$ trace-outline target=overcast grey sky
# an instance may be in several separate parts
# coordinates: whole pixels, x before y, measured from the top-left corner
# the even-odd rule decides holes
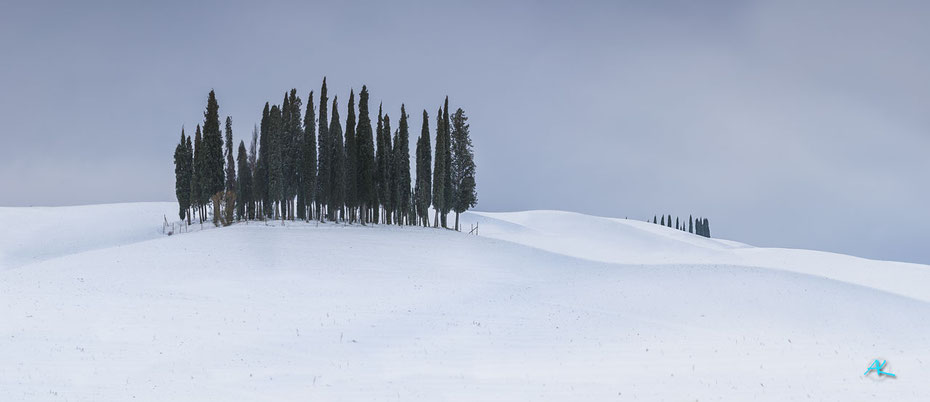
[[[280,103],[285,90],[296,87],[303,98],[327,76],[331,95],[340,95],[343,118],[348,92],[367,83],[373,99],[395,118],[403,101],[418,128],[422,108],[433,117],[444,96],[469,114],[478,167],[479,210],[561,209],[608,216],[642,219],[663,213],[709,216],[714,235],[762,246],[813,248],[868,257],[930,263],[930,24],[930,3],[919,1],[833,1],[454,2],[255,2],[239,5],[178,2],[35,2],[4,2],[0,22],[0,206],[57,205],[135,201],[174,201],[172,153],[183,124],[191,130],[200,121],[210,88],[217,90],[221,116],[232,115],[236,141],[248,137],[265,101]]]

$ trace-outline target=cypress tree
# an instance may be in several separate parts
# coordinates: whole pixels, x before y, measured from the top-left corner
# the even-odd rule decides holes
[[[654,215],[653,223],[656,224],[657,224],[657,217],[658,216]]]
[[[667,223],[667,227],[671,228],[672,226],[672,218],[670,214],[669,213]]]
[[[270,216],[271,208],[271,204],[269,195],[269,185],[268,166],[272,149],[270,130],[270,110],[269,103],[266,102],[263,109],[260,130],[260,145],[256,171],[253,175],[254,179],[254,201],[262,203],[259,212],[263,219]]]
[[[420,138],[417,140],[416,159],[416,183],[414,192],[416,196],[416,208],[419,219],[417,223],[425,226],[429,226],[428,217],[428,212],[431,201],[431,165],[432,161],[431,154],[432,153],[429,135],[428,114],[424,108]]]
[[[259,131],[257,123],[253,128],[252,136],[249,149],[248,157],[249,169],[253,172],[256,170],[258,156],[257,152]]]
[[[203,148],[202,135],[199,123],[196,127],[194,144],[192,178],[191,181],[191,194],[190,198],[194,207],[197,209],[199,223],[203,222],[204,195],[202,174],[204,167]]]
[[[282,173],[284,181],[284,204],[286,211],[286,218],[293,220],[295,216],[295,208],[294,203],[300,186],[298,178],[298,169],[301,150],[300,142],[303,134],[301,116],[302,101],[297,94],[296,89],[291,89],[289,94],[285,94],[286,104],[282,110],[283,137],[282,142]]]
[[[337,97],[334,97],[332,108],[332,115],[328,137],[330,144],[330,155],[329,159],[332,163],[330,169],[330,188],[332,192],[330,199],[330,210],[331,220],[338,222],[345,203],[345,151],[342,137],[343,135],[341,123],[339,120]]]
[[[663,226],[665,226],[665,215],[663,215],[663,217],[661,219],[660,224]]]
[[[679,219],[677,216],[675,219],[675,229],[679,229]]]
[[[238,219],[243,220],[248,220],[248,206],[251,205],[251,197],[252,177],[245,145],[243,141],[240,141],[237,157],[238,169],[238,175],[236,203],[236,211]]]
[[[193,156],[194,156],[192,140],[191,136],[187,136],[186,141],[186,162],[187,164],[185,178],[185,182],[188,183],[187,210],[187,223],[191,224],[192,205],[194,200],[191,197],[190,190],[194,180],[194,165]]]
[[[404,224],[407,225],[414,226],[418,225],[415,199],[416,201],[415,188],[415,178],[408,170],[407,177],[409,185],[404,192],[407,196],[405,200],[405,209]],[[407,154],[408,166],[410,162],[410,153],[408,150]]]
[[[233,146],[234,148],[232,129],[232,122],[231,117],[227,116],[225,124],[225,136],[226,158],[226,165],[225,178],[226,176],[225,188],[227,192],[236,192],[236,168],[233,156]]]
[[[288,193],[290,184],[288,181],[288,154],[289,149],[288,126],[289,122],[287,120],[289,117],[287,111],[290,111],[289,99],[285,91],[284,102],[279,107],[278,131],[276,136],[277,144],[279,171],[280,191],[277,198],[277,203],[279,207],[279,218],[282,220],[288,219]]]
[[[356,126],[355,99],[354,90],[351,90],[348,105],[347,117],[345,131],[345,173],[344,177],[345,183],[345,203],[348,210],[348,218],[350,223],[354,222],[356,218],[355,212],[359,204],[357,178],[358,180],[358,148],[356,136]]]
[[[190,180],[191,158],[187,146],[189,141],[185,136],[183,128],[182,129],[180,141],[175,150],[174,157],[176,181],[176,195],[179,206],[179,219],[184,220],[190,206]]]
[[[690,233],[694,233],[693,228],[693,219],[692,215],[689,215],[688,232]]]
[[[399,216],[402,209],[400,202],[399,176],[399,170],[397,166],[398,158],[398,134],[399,130],[395,129],[392,139],[392,144],[390,160],[391,161],[390,170],[391,183],[390,186],[391,192],[390,199],[391,211],[390,220],[394,223],[399,224],[397,217]]]
[[[365,225],[369,213],[368,209],[377,205],[377,195],[374,177],[375,171],[375,156],[371,123],[369,115],[368,105],[369,95],[366,87],[364,84],[359,96],[359,113],[358,126],[356,131],[358,148],[357,153],[357,172],[358,170],[357,182],[358,198],[361,208],[360,222]]]
[[[384,154],[383,127],[383,117],[381,104],[379,104],[378,119],[376,129],[376,143],[377,147],[375,165],[375,174],[374,179],[376,187],[376,193],[377,201],[373,209],[375,210],[373,214],[374,223],[378,223],[381,215],[381,208],[384,199],[385,191],[383,180],[383,172],[385,160]]]
[[[295,168],[296,174],[295,178],[296,192],[296,218],[305,221],[307,220],[306,212],[305,187],[303,178],[305,173],[304,160],[305,135],[304,134],[305,130],[301,129],[298,134],[297,139],[294,145],[297,151],[295,163]]]
[[[330,179],[331,173],[331,153],[328,138],[329,125],[327,107],[328,109],[328,98],[327,93],[326,78],[324,78],[320,94],[320,103],[318,131],[318,191],[317,198],[320,220],[323,221],[323,206],[330,204],[331,183]]]
[[[206,195],[205,199],[209,200],[212,196],[218,192],[223,191],[225,184],[223,149],[223,141],[220,128],[218,109],[218,104],[213,89],[209,94],[206,110],[204,114],[203,137],[203,142],[204,150],[203,154],[204,160],[204,168],[200,175],[204,185],[204,190]],[[215,214],[220,211],[214,211]]]
[[[378,163],[381,170],[381,182],[382,184],[381,203],[384,209],[384,221],[387,225],[392,223],[392,217],[394,209],[393,196],[393,152],[391,135],[390,120],[389,116],[385,113],[382,123],[382,142],[379,146],[378,152],[382,156]]]
[[[444,154],[443,159],[443,183],[444,187],[443,208],[443,213],[441,217],[441,223],[444,228],[448,228],[446,219],[455,202],[454,197],[456,195],[452,186],[452,176],[451,133],[448,100],[448,96],[446,96],[443,108],[443,150]]]
[[[709,220],[706,218],[704,218],[702,223],[703,233],[705,237],[710,238],[711,234],[709,226]]]
[[[405,224],[408,216],[411,199],[411,182],[410,169],[408,116],[405,111],[405,107],[402,103],[398,132],[393,146],[394,186],[393,185],[397,225],[401,225]]]
[[[311,91],[308,96],[308,101],[306,113],[304,117],[304,128],[301,146],[300,173],[299,173],[302,190],[303,205],[298,207],[298,213],[304,212],[304,216],[298,216],[302,219],[313,219],[312,211],[312,207],[316,199],[317,184],[316,167],[317,160],[316,149],[316,120],[313,99],[313,92]]]
[[[280,216],[282,220],[287,219],[287,200],[288,188],[290,184],[288,181],[288,157],[290,146],[290,134],[289,130],[290,120],[290,110],[291,112],[289,93],[285,91],[280,109],[281,117],[280,122],[280,130],[277,136],[278,143],[277,148],[280,153],[279,157],[281,185],[281,192],[278,203],[280,207]]]
[[[283,215],[275,205],[280,203],[284,198],[283,165],[281,145],[282,141],[282,119],[281,108],[277,105],[272,105],[269,115],[269,142],[271,149],[269,152],[268,175],[268,184],[269,200],[272,210],[272,217],[276,219],[280,216],[283,220]],[[279,207],[283,210],[283,206],[277,205]]]
[[[466,210],[475,206],[477,202],[475,175],[475,167],[472,143],[470,137],[467,117],[460,107],[455,113],[452,120],[451,145],[452,152],[451,172],[453,195],[451,208],[456,212],[455,230],[459,230],[459,215]]]
[[[444,137],[442,131],[443,122],[442,119],[443,110],[441,106],[437,113],[436,144],[436,148],[434,160],[432,201],[435,212],[434,227],[439,227],[440,219],[444,203],[444,191],[445,187],[444,180],[445,176],[443,172],[445,165],[443,161],[445,154],[442,150],[444,149],[443,141]]]
[[[423,146],[421,137],[417,137],[414,158],[415,162],[415,175],[413,178],[413,183],[414,187],[412,193],[414,214],[415,220],[410,224],[418,226],[422,223],[420,206],[423,195],[422,194],[422,168]]]
[[[248,166],[251,177],[249,179],[251,185],[249,192],[249,203],[247,206],[247,211],[248,219],[254,219],[258,201],[256,196],[257,192],[255,188],[255,177],[256,173],[258,156],[257,152],[259,131],[257,123],[253,128],[252,136],[249,149],[248,158]]]

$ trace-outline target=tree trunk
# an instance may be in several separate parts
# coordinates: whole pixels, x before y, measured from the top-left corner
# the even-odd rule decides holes
[[[459,225],[459,212],[456,211],[455,224],[455,230],[458,231],[460,230]]]

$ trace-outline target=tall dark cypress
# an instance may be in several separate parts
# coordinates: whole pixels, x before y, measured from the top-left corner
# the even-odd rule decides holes
[[[198,219],[202,224],[204,217],[204,196],[205,192],[202,174],[204,170],[204,155],[202,135],[199,123],[196,127],[194,144],[192,177],[191,182],[191,200],[193,205],[197,211]]]
[[[302,102],[297,93],[296,89],[291,89],[289,94],[285,94],[286,103],[282,109],[282,173],[284,185],[284,195],[283,204],[286,211],[285,215],[287,219],[294,219],[294,200],[297,195],[299,186],[298,177],[298,161],[301,149],[300,142],[302,136],[301,113]]]
[[[254,181],[254,200],[261,203],[261,207],[259,213],[263,219],[270,216],[271,208],[271,204],[268,183],[269,183],[268,166],[272,149],[270,130],[270,107],[267,101],[263,107],[260,129],[260,137],[259,141],[260,145],[256,171],[253,173]]]
[[[377,123],[375,134],[376,135],[375,142],[377,147],[376,152],[374,181],[376,188],[376,202],[373,206],[374,211],[373,216],[374,223],[379,223],[382,201],[384,197],[384,192],[382,180],[383,173],[382,175],[384,161],[383,152],[383,120],[382,105],[379,104]]]
[[[451,208],[456,212],[455,225],[455,230],[459,230],[459,214],[475,206],[477,202],[475,175],[476,166],[474,161],[473,146],[470,136],[468,118],[460,107],[455,113],[452,120],[452,131],[451,135],[452,149],[452,174],[453,202]]]
[[[342,137],[343,135],[341,123],[339,119],[337,97],[333,97],[332,116],[330,123],[330,128],[328,134],[330,145],[330,154],[329,159],[332,163],[330,169],[330,219],[338,222],[342,214],[345,203],[345,195],[346,191],[345,180],[345,150]]]
[[[239,220],[248,220],[248,209],[251,204],[251,200],[252,176],[244,141],[240,141],[238,149],[237,159],[238,173],[236,201],[236,213]]]
[[[272,148],[269,152],[268,175],[268,183],[269,199],[272,204],[272,214],[274,218],[283,217],[283,207],[279,204],[284,198],[284,185],[282,149],[281,149],[283,133],[281,108],[277,105],[272,105],[269,115],[269,142]],[[276,203],[281,209],[275,208]]]
[[[300,216],[301,219],[313,219],[312,211],[312,207],[316,199],[317,186],[316,165],[317,161],[316,150],[316,120],[313,99],[313,93],[312,90],[308,96],[307,110],[304,118],[304,129],[301,147],[300,169],[299,173],[302,189],[303,209],[305,209],[304,216]],[[298,207],[298,213],[302,209]]]
[[[194,156],[192,140],[191,136],[187,136],[186,141],[186,157],[187,161],[186,176],[185,180],[188,185],[188,193],[194,180],[194,163],[193,158]],[[187,223],[191,224],[192,205],[194,201],[189,193],[187,203],[188,208],[187,213]]]
[[[421,216],[422,216],[420,207],[422,196],[422,186],[421,182],[422,178],[422,168],[423,146],[421,137],[417,137],[414,155],[414,177],[412,178],[413,184],[412,197],[413,213],[414,219],[411,223],[411,225],[419,226],[422,222]]]
[[[369,95],[366,86],[363,86],[359,96],[359,111],[358,126],[356,131],[358,148],[357,153],[357,182],[358,198],[361,208],[360,221],[363,225],[367,222],[370,208],[377,207],[377,195],[374,177],[375,171],[375,156],[371,124],[368,106]]]
[[[390,198],[391,212],[390,219],[393,223],[400,224],[398,217],[403,208],[400,202],[399,177],[399,170],[397,166],[398,159],[399,159],[397,154],[399,149],[397,146],[399,142],[398,136],[399,130],[395,129],[392,139],[391,158],[390,156],[391,163],[389,168],[391,181],[390,185],[391,193]]]
[[[305,210],[305,202],[303,194],[303,184],[300,178],[303,148],[303,142],[304,138],[300,120],[298,114],[295,118],[293,114],[289,116],[289,120],[298,120],[296,133],[292,133],[294,136],[291,144],[293,155],[292,163],[293,175],[291,184],[294,193],[290,199],[296,198],[296,208],[290,212],[292,220],[295,214],[297,219],[306,220]],[[290,123],[286,126],[291,127]],[[290,96],[293,99],[295,95]],[[291,91],[296,93],[296,90]]]
[[[384,209],[384,221],[387,225],[392,223],[392,217],[394,209],[394,194],[392,185],[393,183],[393,152],[390,123],[389,115],[385,114],[382,123],[382,142],[379,146],[379,153],[383,152],[382,158],[379,162],[379,167],[381,167],[381,180],[382,184],[381,203]]]
[[[258,201],[256,196],[257,192],[256,188],[255,179],[257,167],[258,155],[258,143],[259,131],[258,126],[256,123],[253,127],[252,137],[250,142],[248,156],[248,163],[249,171],[251,175],[250,180],[251,185],[250,189],[249,204],[246,208],[247,209],[248,219],[254,219],[256,216],[257,203]]]
[[[442,131],[443,123],[442,119],[443,111],[441,106],[437,113],[436,142],[436,149],[434,159],[432,202],[435,210],[434,223],[434,227],[439,227],[440,222],[440,218],[445,200],[444,193],[445,185],[444,180],[445,176],[443,172],[445,165],[443,161],[445,154],[442,150],[444,149],[443,144],[444,136]]]
[[[204,156],[204,169],[201,173],[207,200],[209,200],[214,194],[223,190],[225,185],[224,163],[223,152],[223,140],[220,128],[219,116],[218,111],[219,107],[213,89],[209,94],[206,110],[204,114],[203,136]],[[213,211],[217,213],[220,211]]]
[[[443,150],[444,154],[443,159],[443,184],[444,188],[443,191],[444,195],[443,200],[443,212],[441,218],[441,223],[444,228],[448,227],[446,219],[454,204],[456,195],[453,188],[452,173],[451,130],[449,113],[448,96],[446,96],[443,108]]]
[[[288,169],[289,139],[290,141],[288,127],[290,123],[290,99],[287,91],[285,91],[282,103],[279,109],[280,113],[280,127],[277,136],[277,148],[279,155],[281,190],[278,203],[280,207],[280,216],[282,220],[287,219],[287,200],[288,188],[290,184],[288,181]]]
[[[405,111],[405,107],[402,103],[401,114],[396,139],[393,146],[394,184],[395,218],[397,224],[400,225],[407,223],[408,214],[410,209],[411,195],[410,160],[409,153],[409,137],[408,116]]]
[[[432,164],[430,137],[428,122],[428,114],[426,110],[423,110],[423,117],[420,137],[417,142],[416,157],[416,182],[415,189],[417,214],[419,218],[418,224],[425,226],[429,225],[428,216],[428,212],[431,201],[431,162]]]
[[[693,216],[691,215],[689,215],[688,232],[690,233],[694,233],[693,228],[694,230],[694,225]]]
[[[259,133],[258,124],[253,125],[252,137],[250,143],[248,157],[249,168],[253,173],[255,170],[257,165],[258,153],[258,141]]]
[[[231,117],[227,116],[225,124],[225,141],[226,153],[226,163],[225,178],[226,176],[225,188],[227,192],[236,192],[236,168],[233,156],[233,146],[234,148],[232,129],[232,122]]]
[[[191,193],[190,189],[191,161],[191,157],[188,148],[189,139],[186,138],[183,128],[182,129],[180,141],[175,150],[174,157],[176,181],[176,195],[179,206],[179,219],[184,220],[188,213],[190,206],[190,199]]]
[[[302,100],[297,94],[296,89],[291,89],[291,95],[292,121],[291,125],[292,147],[290,160],[291,166],[290,170],[291,174],[291,186],[290,199],[293,207],[294,198],[299,190],[299,161],[301,153],[301,140],[303,136],[302,115]],[[295,218],[292,210],[291,219]]]
[[[320,213],[320,220],[323,221],[323,206],[330,204],[330,197],[331,190],[329,187],[331,183],[330,178],[331,174],[330,147],[328,131],[329,131],[327,85],[325,76],[321,87],[320,98],[318,145],[318,191],[317,200]]]
[[[378,223],[381,216],[381,208],[389,197],[388,184],[384,179],[388,177],[387,172],[389,157],[389,152],[386,152],[383,114],[381,105],[379,105],[376,136],[377,145],[376,162],[376,173],[375,178],[377,190],[377,196],[378,200],[377,205],[373,206],[375,210],[374,219],[375,223]]]
[[[345,203],[348,210],[348,218],[350,223],[354,222],[356,218],[356,210],[359,204],[357,179],[358,179],[357,165],[358,155],[358,148],[356,136],[356,125],[355,100],[354,89],[350,93],[345,130],[345,141],[344,145],[345,159]]]

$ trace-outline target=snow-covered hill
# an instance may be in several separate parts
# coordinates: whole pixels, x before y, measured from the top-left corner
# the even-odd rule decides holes
[[[293,223],[252,223],[169,236],[159,234],[164,216],[175,216],[176,203],[144,203],[55,208],[0,208],[0,400],[124,401],[205,400],[678,400],[925,400],[930,391],[930,266],[866,260],[812,251],[757,248],[735,242],[702,238],[651,224],[553,211],[464,214],[464,226],[478,222],[480,236],[425,228]],[[894,379],[862,375],[873,359],[885,359]]]
[[[733,265],[769,268],[825,277],[881,290],[930,302],[930,267],[918,264],[871,260],[839,254],[808,250],[762,248],[722,239],[710,239],[642,221],[598,217],[563,211],[528,211],[512,213],[490,213],[478,212],[465,214],[464,227],[477,223],[481,235],[539,248],[556,253],[590,260],[623,264],[678,264]]]

